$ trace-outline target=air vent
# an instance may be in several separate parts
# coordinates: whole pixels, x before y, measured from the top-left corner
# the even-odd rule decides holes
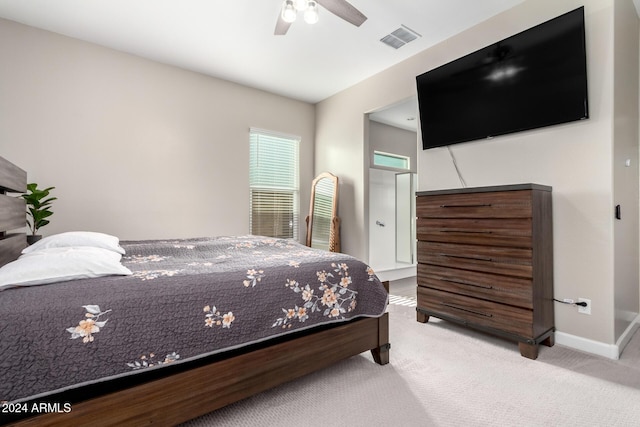
[[[383,43],[395,49],[398,49],[408,43],[422,36],[404,25],[400,25],[402,26],[379,40]]]

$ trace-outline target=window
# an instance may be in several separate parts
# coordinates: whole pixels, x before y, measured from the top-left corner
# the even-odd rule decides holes
[[[405,156],[377,151],[374,151],[374,165],[379,166],[387,167],[397,169],[410,170],[410,158]]]
[[[298,239],[299,195],[299,148],[300,138],[256,129],[250,129],[250,229],[252,234],[282,238]]]

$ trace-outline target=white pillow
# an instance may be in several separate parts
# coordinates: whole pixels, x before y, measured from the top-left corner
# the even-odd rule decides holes
[[[97,232],[74,231],[57,234],[43,238],[32,245],[24,249],[21,253],[25,254],[37,251],[43,249],[62,247],[77,247],[84,246],[108,249],[121,254],[125,254],[125,250],[119,245],[119,237]]]
[[[90,278],[112,275],[132,275],[131,271],[120,263],[121,254],[106,249],[86,247],[49,248],[26,254],[0,268],[0,290],[17,286],[26,286],[51,283],[77,279]]]

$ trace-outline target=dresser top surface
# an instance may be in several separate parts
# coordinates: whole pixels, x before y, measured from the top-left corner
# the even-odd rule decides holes
[[[417,191],[416,196],[433,195],[457,194],[505,191],[533,190],[546,191],[551,192],[553,187],[544,185],[532,183],[526,183],[522,184],[516,184],[493,186],[459,188],[423,191]]]

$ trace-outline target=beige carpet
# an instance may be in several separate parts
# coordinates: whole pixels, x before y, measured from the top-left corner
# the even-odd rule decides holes
[[[521,357],[516,344],[435,319],[426,324],[415,322],[415,308],[401,299],[390,305],[391,363],[385,366],[375,365],[369,353],[354,357],[329,368],[232,405],[184,424],[189,427],[260,426],[587,426],[640,426],[640,332],[633,338],[618,361],[585,354],[557,345],[551,348],[542,347],[538,359],[534,361]]]

